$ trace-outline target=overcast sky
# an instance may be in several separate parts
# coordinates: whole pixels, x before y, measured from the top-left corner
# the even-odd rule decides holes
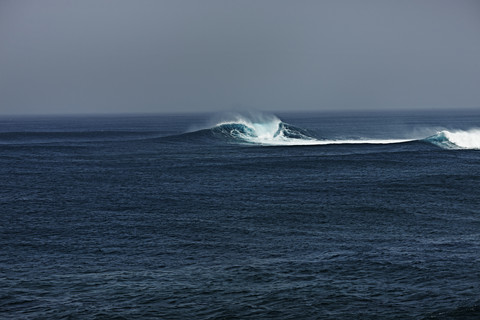
[[[249,0],[104,0],[0,0],[0,114],[160,112],[229,110],[233,109],[288,110],[438,108],[480,108],[480,1],[476,0],[350,0],[313,1]]]

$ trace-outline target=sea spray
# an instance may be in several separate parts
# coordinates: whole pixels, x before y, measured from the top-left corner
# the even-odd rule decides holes
[[[222,142],[268,146],[294,146],[319,145],[375,144],[380,145],[413,142],[426,142],[445,149],[480,149],[480,129],[476,128],[465,130],[445,130],[438,128],[427,128],[423,130],[423,138],[418,132],[412,138],[394,139],[376,134],[376,138],[358,137],[349,133],[347,138],[341,136],[333,137],[323,137],[316,132],[308,129],[300,128],[284,122],[277,116],[270,114],[249,112],[241,114],[237,113],[223,114],[216,116],[216,121],[202,129],[177,136],[177,138],[188,136],[188,140],[207,137]]]
[[[315,133],[305,129],[299,128],[284,122],[274,115],[263,115],[265,114],[256,115],[251,118],[236,114],[233,119],[219,122],[210,129],[216,136],[221,135],[228,139],[243,143],[278,146],[318,145],[343,144],[386,144],[407,142],[412,140],[406,139],[366,139],[362,138],[354,139],[324,139],[317,137]]]
[[[434,135],[424,140],[434,144],[444,148],[451,149],[480,149],[480,129],[475,128],[468,130],[457,130],[453,131],[445,130],[441,131]]]

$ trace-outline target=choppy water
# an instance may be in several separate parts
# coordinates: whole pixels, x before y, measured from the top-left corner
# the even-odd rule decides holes
[[[480,112],[474,111],[445,113],[337,113],[258,115],[203,115],[0,118],[0,204],[2,219],[0,226],[0,317],[8,319],[74,318],[217,319],[480,319],[480,148]]]

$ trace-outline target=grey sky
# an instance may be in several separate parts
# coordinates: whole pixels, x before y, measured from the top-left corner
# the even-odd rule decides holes
[[[238,109],[289,110],[421,108],[480,108],[480,0],[371,0],[292,1],[270,0],[170,0],[103,1],[99,0],[0,0],[0,114],[12,114],[204,111]]]

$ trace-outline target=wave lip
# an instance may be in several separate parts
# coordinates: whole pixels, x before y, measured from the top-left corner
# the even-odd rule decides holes
[[[480,150],[480,129],[472,129],[467,131],[461,130],[452,131],[444,130],[439,132],[434,135],[427,138],[424,140],[426,141],[446,149],[473,149]]]
[[[388,144],[412,141],[411,139],[339,139],[329,140],[319,139],[311,132],[288,124],[273,116],[269,120],[253,121],[245,118],[239,117],[232,121],[221,122],[210,129],[214,136],[220,136],[228,140],[246,143],[275,146],[321,145],[344,144]]]
[[[272,115],[267,116],[263,115],[250,117],[246,117],[241,115],[237,115],[232,119],[218,123],[212,127],[180,135],[181,137],[198,138],[205,138],[234,143],[253,144],[267,146],[289,146],[322,145],[342,145],[365,144],[380,145],[406,143],[409,142],[426,142],[440,147],[444,149],[476,149],[480,150],[480,128],[476,128],[465,131],[459,130],[452,131],[444,130],[426,138],[394,139],[390,139],[378,138],[374,139],[368,138],[329,138],[331,139],[320,138],[312,131],[299,128],[283,122],[278,118]]]
[[[309,135],[306,131],[287,124],[275,117],[268,121],[256,122],[243,119],[238,119],[234,121],[220,123],[211,129],[214,134],[220,134],[227,138],[249,143],[268,145],[304,145],[313,144],[316,140],[313,136]]]

